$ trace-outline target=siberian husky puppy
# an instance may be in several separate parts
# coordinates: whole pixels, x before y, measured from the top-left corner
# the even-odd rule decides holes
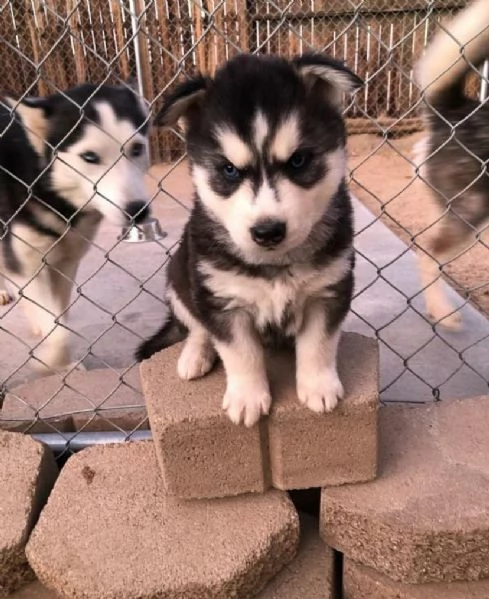
[[[183,380],[205,376],[219,355],[226,371],[227,385],[222,405],[231,420],[250,427],[269,411],[271,400],[264,359],[264,345],[270,341],[290,341],[295,344],[298,399],[316,413],[333,410],[344,392],[335,365],[341,325],[349,309],[352,296],[354,264],[352,210],[346,183],[345,127],[341,107],[343,95],[360,86],[362,81],[341,63],[320,54],[305,55],[290,61],[272,56],[242,55],[234,58],[217,71],[214,79],[198,76],[181,84],[166,101],[157,119],[164,127],[180,123],[185,133],[192,179],[196,189],[195,202],[180,244],[169,264],[166,296],[170,314],[160,330],[137,350],[137,359],[145,359],[186,335],[186,342],[178,362],[178,373]]]
[[[75,277],[81,259],[87,251],[103,216],[120,225],[131,220],[140,221],[147,215],[149,199],[144,183],[144,175],[148,165],[148,137],[147,112],[143,104],[130,88],[86,84],[44,98],[27,98],[19,101],[7,96],[0,98],[0,238],[3,265],[0,269],[11,289],[0,289],[0,305],[8,303],[16,292],[20,293],[33,334],[44,339],[32,365],[41,371],[54,371],[65,368],[70,362],[66,318]]]

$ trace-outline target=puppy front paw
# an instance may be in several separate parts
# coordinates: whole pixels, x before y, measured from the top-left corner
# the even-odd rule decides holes
[[[239,424],[243,423],[247,427],[251,427],[258,422],[261,416],[268,414],[271,404],[271,398],[268,386],[256,381],[251,381],[238,384],[228,384],[223,400],[222,406],[230,419],[235,424]]]
[[[311,410],[318,413],[331,412],[337,406],[338,400],[342,398],[344,394],[343,386],[335,369],[324,369],[314,372],[305,373],[302,375],[298,374],[297,387],[297,393],[300,403],[304,405]]]

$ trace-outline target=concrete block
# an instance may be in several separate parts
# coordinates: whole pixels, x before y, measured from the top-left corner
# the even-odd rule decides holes
[[[32,583],[11,595],[9,595],[9,599],[58,599],[58,596],[54,592],[47,589],[43,586],[37,581]]]
[[[266,427],[264,421],[251,428],[234,426],[220,406],[225,387],[224,373],[221,366],[197,381],[182,381],[176,373],[176,361],[181,350],[181,343],[155,355],[141,364],[141,379],[154,441],[167,493],[183,498],[207,498],[228,496],[251,492],[263,492],[270,486],[267,461],[266,438]]]
[[[57,475],[57,468],[54,458],[49,449],[28,436],[18,433],[0,432],[0,596],[5,596],[33,579],[33,574],[27,562],[25,554],[25,546],[34,525],[54,483]]]
[[[176,373],[176,363],[182,347],[179,343],[159,353],[141,364],[141,379],[151,426],[167,492],[183,498],[205,498],[235,495],[247,492],[261,492],[272,485],[281,489],[297,489],[370,480],[375,476],[377,460],[378,353],[376,341],[357,334],[345,334],[340,344],[339,366],[346,391],[345,398],[333,413],[317,415],[300,404],[295,392],[295,360],[291,353],[273,353],[267,360],[273,403],[270,415],[250,429],[232,424],[221,407],[225,386],[225,374],[221,364],[203,378],[195,381],[182,381]]]
[[[469,582],[429,583],[414,585],[405,584],[394,581],[370,568],[357,564],[347,558],[344,562],[343,581],[343,599],[469,599],[487,599],[489,595],[489,580],[485,580]]]
[[[390,405],[380,410],[380,472],[378,480],[361,485],[324,489],[322,493],[321,518],[321,534],[324,541],[356,562],[371,567],[397,581],[414,584],[433,582],[468,581],[489,578],[489,434],[489,396],[479,398],[441,402],[423,405]]]
[[[140,387],[139,370],[135,368],[127,372],[120,372],[109,369],[98,369],[87,371],[74,371],[66,375],[54,375],[31,381],[11,390],[6,396],[0,414],[0,428],[9,430],[26,431],[30,433],[72,432],[77,430],[94,431],[132,430],[146,421],[146,412]]]
[[[319,520],[304,514],[300,514],[301,536],[299,551],[294,560],[279,573],[259,596],[259,599],[334,599],[334,574],[333,551],[322,542],[319,536]]]
[[[183,501],[166,496],[152,441],[129,444],[97,446],[82,451],[69,459],[62,472],[27,546],[26,553],[32,567],[41,582],[65,599],[110,597],[114,599],[220,599],[253,597],[296,555],[299,539],[299,523],[296,511],[285,493],[278,491],[217,500]]]
[[[275,399],[268,422],[270,460],[273,486],[280,489],[302,489],[373,480],[376,474],[377,460],[377,439],[378,377],[379,363],[377,342],[373,339],[352,333],[342,335],[338,356],[338,370],[345,389],[345,396],[334,411],[325,415],[319,415],[302,406],[296,397],[294,363],[282,355],[271,361],[270,378],[272,385],[272,395]]]

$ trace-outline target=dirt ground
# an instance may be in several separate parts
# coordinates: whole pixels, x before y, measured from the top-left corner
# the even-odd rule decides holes
[[[356,135],[349,138],[350,167],[352,172],[351,188],[358,198],[392,230],[408,244],[412,244],[413,238],[435,221],[436,215],[430,196],[422,186],[417,184],[411,161],[414,144],[424,136],[421,132],[398,139],[387,140],[375,135]],[[477,242],[467,251],[445,267],[447,281],[452,285],[482,311],[489,315],[489,247],[485,244],[489,243],[489,236],[486,231],[483,243]],[[419,235],[414,241],[423,248],[423,236]]]

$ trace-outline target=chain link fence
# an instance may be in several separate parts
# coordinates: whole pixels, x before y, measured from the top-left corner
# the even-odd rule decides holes
[[[311,50],[325,51],[343,60],[365,80],[365,85],[346,108],[350,152],[351,188],[356,200],[358,269],[355,301],[347,327],[378,338],[381,346],[381,396],[384,401],[422,401],[487,393],[489,374],[489,253],[486,230],[477,232],[470,247],[441,269],[441,273],[459,293],[455,298],[465,318],[462,333],[448,333],[425,317],[413,253],[437,218],[428,213],[427,191],[416,186],[418,175],[413,159],[413,147],[423,136],[419,111],[420,95],[412,74],[415,63],[438,25],[466,5],[460,0],[206,0],[4,0],[0,5],[0,60],[3,88],[16,99],[59,92],[86,80],[98,84],[137,81],[139,94],[152,109],[158,109],[162,97],[178,80],[199,70],[211,75],[222,62],[239,52],[276,53],[289,57]],[[44,340],[32,339],[19,306],[26,289],[17,289],[21,296],[0,309],[0,383],[2,390],[0,427],[37,434],[61,450],[72,449],[88,444],[150,435],[133,352],[138,343],[161,323],[166,263],[178,241],[192,201],[192,188],[187,174],[182,136],[176,131],[164,132],[155,128],[150,132],[152,165],[146,176],[153,211],[168,235],[162,240],[145,244],[128,244],[118,238],[120,232],[104,222],[77,272],[70,308],[68,327],[78,366],[82,364],[89,372],[80,372],[79,367],[52,377],[35,378],[27,364]],[[469,77],[467,92],[485,101],[487,81],[484,70]],[[4,235],[11,222],[0,222]],[[49,266],[49,256],[44,256],[41,268]]]

